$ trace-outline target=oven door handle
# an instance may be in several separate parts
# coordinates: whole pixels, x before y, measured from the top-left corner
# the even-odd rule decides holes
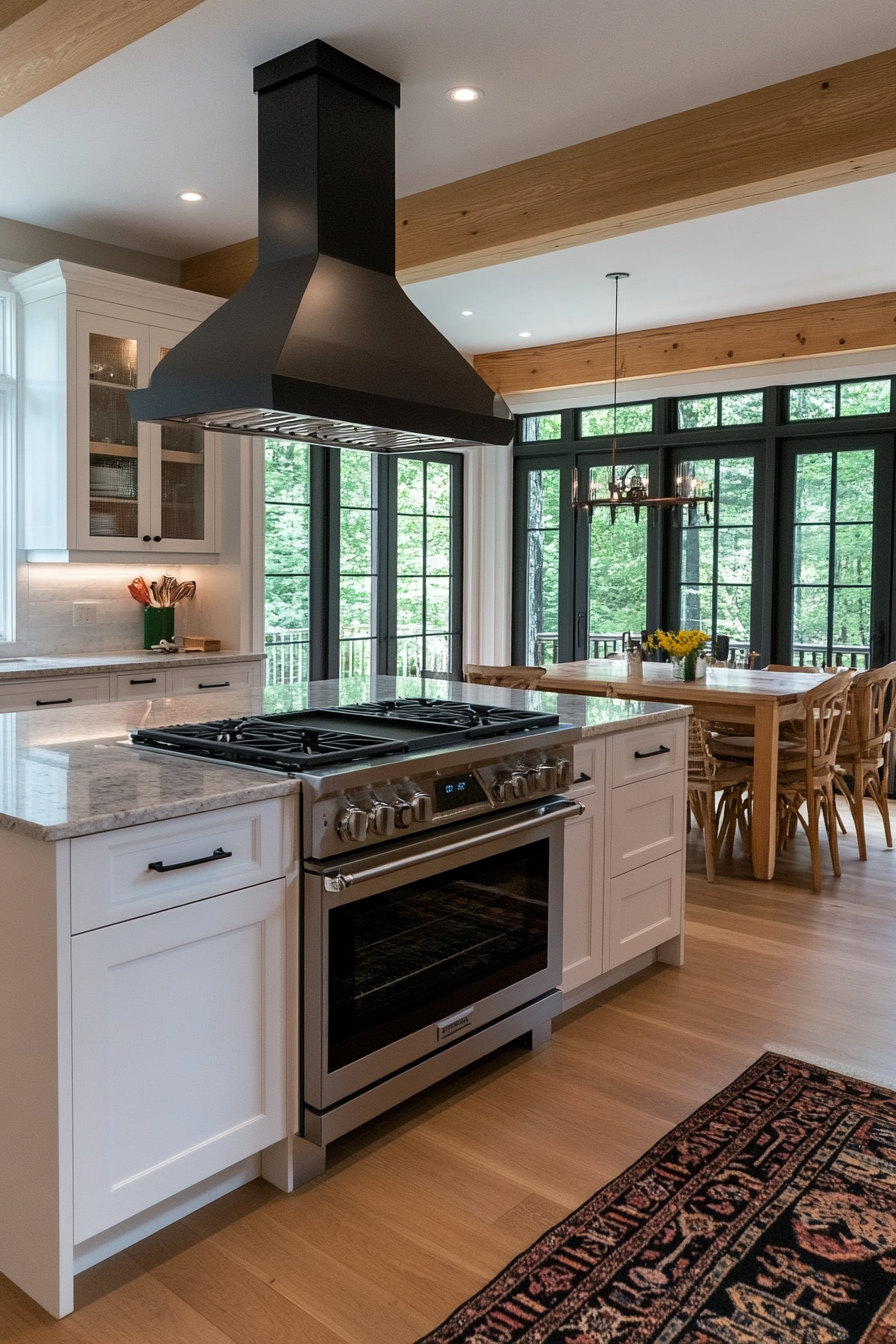
[[[584,804],[577,802],[568,802],[550,811],[545,810],[538,816],[492,830],[475,840],[468,837],[437,847],[411,860],[400,858],[368,868],[357,874],[339,872],[324,877],[323,886],[326,891],[335,892],[345,889],[359,880],[364,881],[381,877],[404,868],[452,854],[479,842],[488,843],[496,839],[520,833],[541,825],[546,821],[565,820],[580,816],[584,810]]]

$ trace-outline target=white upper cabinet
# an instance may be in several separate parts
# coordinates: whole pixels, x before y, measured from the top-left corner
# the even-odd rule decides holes
[[[153,369],[166,352],[223,302],[219,298],[54,260],[12,277],[23,304],[23,543],[29,560],[124,558],[124,554],[186,557],[219,550],[219,438],[188,426],[135,423],[128,414],[127,390],[147,385]]]

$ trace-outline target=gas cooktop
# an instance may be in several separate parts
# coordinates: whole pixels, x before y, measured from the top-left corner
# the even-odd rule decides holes
[[[404,698],[286,713],[242,717],[137,730],[130,735],[135,745],[288,773],[397,753],[419,753],[465,740],[524,734],[532,730],[553,727],[560,722],[557,714],[426,698]]]

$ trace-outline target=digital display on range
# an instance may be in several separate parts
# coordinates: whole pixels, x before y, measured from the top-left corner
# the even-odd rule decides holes
[[[487,802],[487,797],[472,771],[458,776],[434,779],[434,788],[438,812],[443,812],[468,806],[479,803]]]

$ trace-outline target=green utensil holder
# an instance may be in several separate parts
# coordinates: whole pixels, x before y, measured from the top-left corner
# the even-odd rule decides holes
[[[150,649],[162,639],[173,641],[175,607],[161,607],[145,606],[144,611],[144,649]]]

